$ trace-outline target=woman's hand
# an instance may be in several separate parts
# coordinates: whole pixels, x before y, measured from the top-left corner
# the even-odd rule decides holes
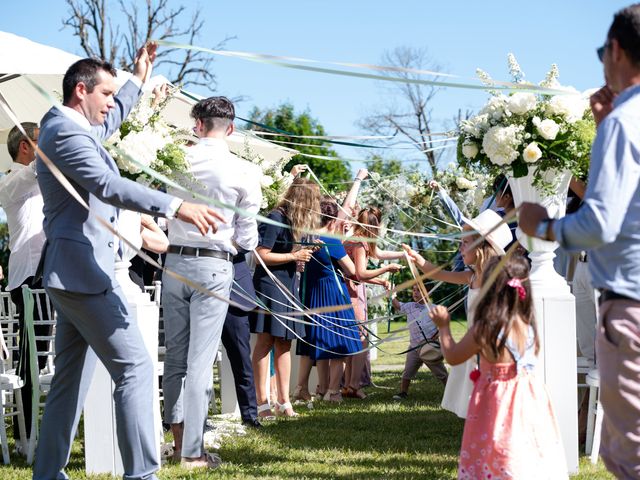
[[[437,305],[430,310],[429,315],[435,324],[438,328],[442,328],[449,325],[450,321],[450,315],[448,310],[445,306]]]
[[[426,266],[432,265],[421,255],[405,244],[401,245],[408,255],[411,260],[422,270],[424,270]]]
[[[311,249],[306,248],[302,248],[294,252],[292,252],[293,260],[297,262],[309,262],[312,256],[313,252]]]
[[[440,186],[438,182],[434,180],[430,180],[427,185],[428,185],[428,187],[435,191],[438,191],[440,188]]]
[[[157,85],[152,91],[153,98],[152,103],[152,107],[155,107],[161,103],[167,96],[169,91],[169,87],[167,83],[160,84],[162,85]]]
[[[401,269],[405,268],[404,266],[396,263],[392,263],[384,266],[385,270],[388,272],[394,273],[401,270]]]
[[[308,165],[304,164],[296,164],[298,165],[294,165],[290,172],[293,177],[297,177],[300,174],[304,172],[308,169]]]
[[[369,173],[367,169],[366,168],[362,168],[360,169],[359,169],[355,178],[356,180],[360,180],[360,181],[364,180],[368,177]]]

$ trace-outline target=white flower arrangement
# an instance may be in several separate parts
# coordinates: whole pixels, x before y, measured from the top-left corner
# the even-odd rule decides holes
[[[461,122],[459,127],[458,160],[461,165],[489,173],[493,176],[503,173],[516,177],[526,176],[533,167],[534,186],[544,189],[550,187],[543,178],[544,171],[553,170],[570,170],[575,176],[584,176],[588,170],[590,149],[595,133],[595,124],[589,110],[588,98],[573,89],[560,87],[558,80],[559,73],[557,65],[553,65],[540,86],[566,90],[566,94],[551,95],[517,92],[509,96],[495,92],[477,115]],[[514,81],[525,86],[524,75],[515,57],[509,54],[509,69]],[[496,85],[488,74],[480,70],[477,74],[488,87]]]
[[[243,150],[239,156],[250,162],[255,164],[260,168],[262,175],[260,182],[262,191],[262,196],[261,213],[268,213],[278,204],[282,196],[293,181],[293,176],[289,173],[283,171],[284,166],[288,163],[289,159],[285,157],[270,161],[263,156],[254,152],[246,138],[244,143]]]
[[[122,175],[145,185],[151,185],[157,182],[154,178],[143,172],[140,166],[133,162],[129,158],[174,180],[184,179],[184,175],[189,171],[189,165],[186,159],[185,139],[189,136],[189,132],[172,127],[162,118],[161,113],[177,89],[171,89],[165,99],[154,105],[151,99],[142,99],[134,108],[118,130],[108,139],[105,145],[117,163]],[[124,152],[126,156],[119,153]]]

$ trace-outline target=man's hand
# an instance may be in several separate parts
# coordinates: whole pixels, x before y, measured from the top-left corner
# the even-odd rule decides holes
[[[154,88],[152,92],[153,98],[152,103],[152,107],[155,107],[165,100],[169,92],[169,85],[166,83],[162,83],[164,84],[158,85]]]
[[[202,235],[206,235],[210,228],[213,233],[217,232],[217,220],[223,223],[226,223],[226,219],[211,208],[204,204],[199,204],[183,201],[176,214],[177,218],[185,222],[190,223],[196,226]]]
[[[521,230],[526,234],[530,236],[535,236],[536,229],[540,221],[549,217],[546,209],[540,205],[526,202],[520,206],[519,212],[518,223]]]
[[[590,97],[590,104],[596,125],[599,125],[604,118],[613,110],[613,102],[616,95],[611,91],[609,87],[605,85]]]
[[[152,65],[156,57],[156,52],[158,45],[154,42],[152,42],[140,48],[137,53],[134,62],[134,76],[138,77],[143,83],[147,81],[150,78],[152,70]]]
[[[440,187],[439,183],[438,182],[434,180],[430,180],[428,183],[428,187],[435,191],[439,191]]]

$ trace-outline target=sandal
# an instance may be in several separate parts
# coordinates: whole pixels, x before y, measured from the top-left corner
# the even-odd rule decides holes
[[[342,394],[344,397],[351,398],[355,398],[363,400],[368,397],[367,396],[362,389],[357,389],[357,390],[351,387],[347,387],[347,388],[342,390]]]
[[[220,467],[222,463],[221,457],[218,455],[213,453],[205,452],[204,455],[204,459],[198,459],[191,461],[184,458],[181,461],[181,465],[183,468],[190,469],[206,468],[209,469],[216,469]]]
[[[276,416],[289,418],[298,417],[299,415],[297,412],[293,411],[292,404],[289,402],[287,402],[283,404],[276,403]],[[290,414],[286,413],[289,409],[292,413]]]
[[[276,419],[271,408],[271,406],[268,402],[264,404],[260,405],[257,406],[257,410],[258,416],[261,420],[268,421],[272,421]]]
[[[297,385],[293,393],[292,398],[294,401],[298,401],[298,400],[306,402],[312,400],[312,396],[308,390],[309,389],[299,385]]]
[[[324,401],[338,404],[342,402],[343,400],[342,394],[340,390],[328,390],[325,395],[323,399],[324,399]]]

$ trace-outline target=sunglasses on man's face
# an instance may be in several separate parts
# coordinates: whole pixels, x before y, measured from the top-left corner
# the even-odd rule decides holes
[[[606,50],[609,46],[610,45],[608,41],[604,44],[604,45],[598,48],[597,47],[596,53],[597,51],[597,55],[600,61],[603,62],[604,55]]]

